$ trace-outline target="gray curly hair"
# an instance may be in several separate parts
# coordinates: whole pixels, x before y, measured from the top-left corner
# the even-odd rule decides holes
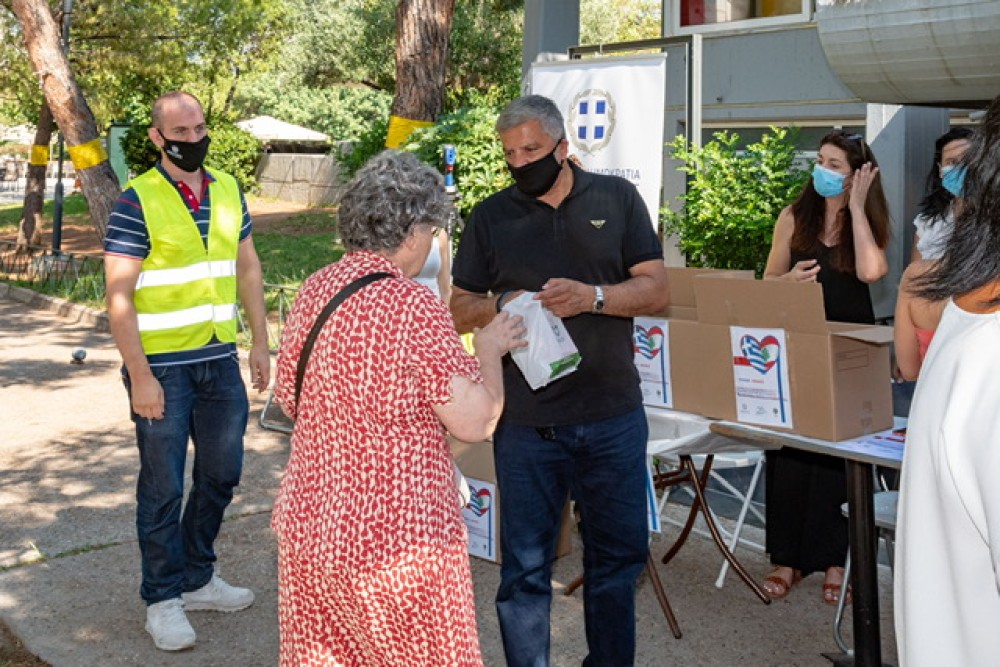
[[[392,150],[386,150],[371,158],[357,173],[347,186],[339,204],[338,225],[341,238],[347,251],[366,250],[375,252],[396,250],[411,231],[414,225],[445,226],[452,208],[443,186],[443,178],[439,172],[422,162],[411,153]]]
[[[509,103],[500,113],[495,125],[496,132],[501,133],[533,120],[539,121],[543,132],[555,141],[561,141],[565,136],[564,119],[556,104],[549,98],[539,95],[528,95],[516,99]]]

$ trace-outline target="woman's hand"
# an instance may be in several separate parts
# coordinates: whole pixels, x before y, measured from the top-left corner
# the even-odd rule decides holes
[[[873,167],[870,162],[866,162],[860,169],[856,170],[852,176],[849,186],[849,206],[854,210],[864,211],[865,205],[870,187],[879,171],[879,167]]]
[[[802,260],[796,263],[784,277],[787,280],[795,282],[816,282],[820,267],[817,260],[811,259],[809,260]]]
[[[526,332],[522,317],[518,315],[512,315],[506,312],[499,312],[486,327],[473,329],[473,343],[477,356],[481,358],[486,355],[501,357],[513,348],[522,347],[528,344],[523,338]]]

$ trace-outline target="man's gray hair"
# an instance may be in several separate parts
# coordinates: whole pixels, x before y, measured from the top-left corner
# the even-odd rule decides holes
[[[510,102],[501,112],[495,124],[496,132],[501,133],[533,120],[539,121],[543,132],[555,141],[561,141],[565,136],[565,129],[563,116],[554,102],[549,98],[539,95],[527,95]]]
[[[365,250],[372,251],[396,251],[415,225],[445,226],[453,206],[446,195],[441,174],[410,153],[386,149],[370,159],[357,173],[348,185],[340,201],[338,216],[338,227],[340,236],[347,251]]]

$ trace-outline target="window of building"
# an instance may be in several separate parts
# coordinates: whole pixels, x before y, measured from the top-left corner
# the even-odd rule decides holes
[[[672,0],[672,34],[685,34],[713,30],[733,30],[741,28],[810,20],[813,4],[812,0]]]

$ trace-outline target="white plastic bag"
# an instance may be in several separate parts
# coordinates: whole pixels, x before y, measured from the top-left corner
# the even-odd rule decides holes
[[[542,306],[541,302],[534,298],[535,292],[525,292],[504,305],[503,310],[522,317],[527,331],[524,337],[528,342],[528,346],[514,348],[510,354],[532,389],[536,390],[576,370],[580,363],[581,357],[577,348],[561,320]]]

